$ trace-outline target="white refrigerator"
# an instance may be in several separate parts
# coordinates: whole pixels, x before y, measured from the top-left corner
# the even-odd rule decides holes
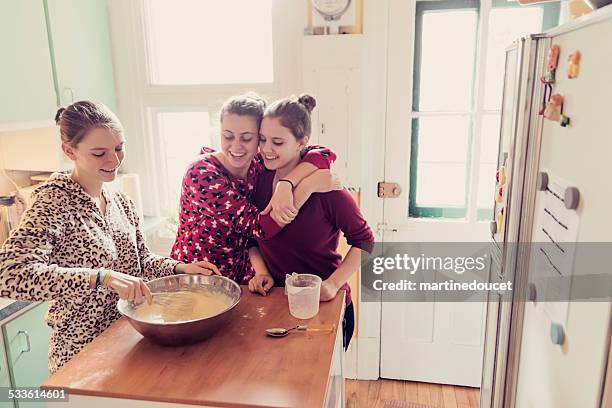
[[[612,218],[609,214],[612,203],[612,184],[606,172],[612,160],[612,5],[549,31],[522,38],[507,49],[494,218],[491,222],[491,254],[490,281],[514,281],[514,299],[503,299],[500,294],[491,293],[488,300],[484,363],[481,390],[481,407],[557,408],[568,407],[601,407],[605,398],[605,380],[610,342],[611,292],[597,301],[573,300],[584,260],[574,244],[600,243],[599,248],[612,247]],[[539,262],[545,262],[565,286],[552,286],[534,274]],[[561,255],[547,254],[544,244],[557,245]]]

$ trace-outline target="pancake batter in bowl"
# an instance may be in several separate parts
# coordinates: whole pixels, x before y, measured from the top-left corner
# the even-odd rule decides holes
[[[137,306],[134,311],[133,318],[141,321],[153,323],[166,323],[200,319],[213,316],[223,311],[232,305],[232,298],[218,292],[191,290],[182,290],[175,292],[170,292],[166,294],[154,296],[154,300],[152,304],[144,303]]]

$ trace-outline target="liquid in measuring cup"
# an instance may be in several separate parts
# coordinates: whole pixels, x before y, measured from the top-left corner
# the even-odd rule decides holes
[[[289,308],[290,314],[296,318],[301,319],[309,319],[317,315],[319,310],[320,288],[322,280],[318,276],[310,274],[298,274],[294,273],[291,275],[287,275],[285,284],[288,298]]]

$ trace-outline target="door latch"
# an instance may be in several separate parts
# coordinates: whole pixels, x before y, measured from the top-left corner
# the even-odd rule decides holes
[[[398,183],[388,182],[378,182],[377,189],[379,198],[396,198],[400,196],[401,192],[401,188]]]

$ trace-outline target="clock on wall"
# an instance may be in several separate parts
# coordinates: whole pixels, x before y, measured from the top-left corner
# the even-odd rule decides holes
[[[351,4],[351,0],[311,0],[314,9],[323,17],[327,24],[327,34],[339,34],[339,20],[346,12]]]

